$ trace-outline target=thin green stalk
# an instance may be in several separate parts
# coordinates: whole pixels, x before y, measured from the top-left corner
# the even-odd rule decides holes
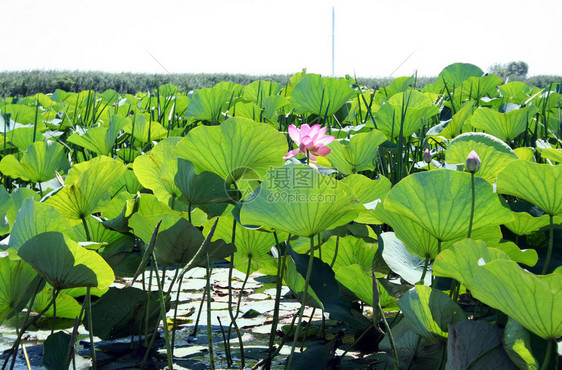
[[[210,369],[213,370],[215,369],[214,356],[213,341],[212,334],[211,311],[211,285],[210,281],[212,270],[212,266],[211,268],[208,252],[207,255],[206,278],[207,305],[207,327],[208,345],[209,355]]]
[[[191,336],[196,336],[197,334],[198,327],[201,314],[203,307],[203,305],[205,301],[206,291],[204,291],[203,296],[201,300],[197,316],[195,323],[195,326],[193,331],[191,334]]]
[[[275,299],[272,326],[269,339],[268,356],[268,361],[266,364],[266,369],[269,369],[271,367],[271,363],[273,346],[275,340],[275,336],[279,319],[279,313],[281,292],[285,266],[287,256],[288,252],[290,246],[288,240],[290,239],[290,235],[288,236],[284,253],[281,256],[281,250],[280,250],[278,237],[275,231],[274,234],[278,252],[278,265],[276,285],[276,297]]]
[[[160,313],[163,326],[166,348],[168,364],[168,369],[173,369],[173,364],[172,353],[170,347],[170,343],[169,332],[167,323],[164,293],[163,281],[161,281],[158,272],[158,267],[156,257],[153,251],[152,258],[155,272],[160,298]]]
[[[82,214],[81,218],[85,231],[87,241],[91,241],[91,239],[89,231],[87,224],[87,223],[84,216]]]
[[[387,330],[393,353],[394,367],[395,370],[399,370],[399,363],[397,349],[392,331],[384,314],[382,307],[378,298],[379,294],[377,281],[373,271],[372,275],[373,279],[373,293],[377,295],[377,300],[376,305]],[[373,311],[375,308],[373,306]]]
[[[172,352],[172,357],[174,356],[173,355],[175,344],[176,324],[178,308],[179,304],[181,289],[183,279],[180,279],[178,285],[178,289],[176,297],[176,304],[174,310],[174,324],[172,328],[171,346]],[[170,291],[169,289],[168,295],[171,295],[171,291],[172,283],[170,286]],[[179,270],[177,267],[176,272],[176,277],[179,271]]]
[[[541,370],[545,370],[548,369],[550,362],[550,360],[552,356],[553,348],[555,344],[555,340],[553,339],[549,339],[547,345],[547,347],[544,361],[542,367],[541,365]]]
[[[427,271],[430,258],[430,255],[428,254],[427,253],[426,258],[424,263],[422,275],[420,281],[417,283],[424,285],[425,278]]]
[[[93,331],[92,306],[91,301],[91,296],[90,287],[87,287],[86,296],[87,307],[88,313],[88,324],[90,329],[89,332],[90,348],[91,352],[92,364],[92,368],[95,369],[97,368],[97,362],[95,352],[94,340]]]
[[[287,369],[291,369],[294,353],[303,317],[310,279],[313,266],[314,254],[314,238],[312,235],[310,238],[310,250],[309,261],[306,274],[305,283],[301,305],[299,312],[299,316],[297,325],[295,329],[295,333],[293,339],[291,350],[287,365]]]
[[[473,221],[475,205],[475,177],[474,172],[471,172],[471,183],[472,195],[471,212],[470,216],[468,234],[467,238],[470,238],[471,236]]]
[[[553,215],[550,215],[549,239],[548,249],[546,258],[545,263],[543,267],[542,272],[541,274],[544,275],[548,272],[548,268],[550,263],[552,253],[554,242],[554,234],[553,219]]]
[[[232,285],[231,285],[233,273],[234,265],[234,260],[235,256],[233,252],[230,257],[230,261],[228,279],[228,310],[231,323],[229,324],[229,328],[227,338],[228,343],[229,351],[226,355],[229,366],[232,364],[232,360],[230,352],[230,336],[232,327],[233,325],[238,338],[241,352],[243,352],[242,336],[233,314],[232,309]],[[232,237],[232,245],[235,246],[236,226],[236,221],[234,218],[233,222]]]

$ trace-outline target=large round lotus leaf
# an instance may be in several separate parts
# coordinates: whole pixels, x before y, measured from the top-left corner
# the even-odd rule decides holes
[[[559,165],[555,166],[530,162],[521,160],[517,160],[507,165],[505,169],[498,174],[497,185],[497,192],[504,194],[512,195],[526,200],[534,204],[550,215],[558,215],[562,213],[562,166]]]
[[[530,95],[529,94],[531,90],[528,85],[520,81],[511,81],[513,82],[506,83],[502,85],[498,86],[498,88],[501,93],[502,97],[512,99],[514,103],[522,104],[525,100],[529,99]]]
[[[386,210],[383,202],[377,206],[374,212],[375,217],[376,217],[392,227],[396,235],[406,246],[409,252],[417,256],[423,260],[429,256],[430,260],[434,260],[439,252],[438,239],[433,236],[426,228],[414,221],[397,213]],[[491,244],[498,244],[502,236],[500,225],[487,225],[473,230],[471,236],[476,239],[481,239]],[[448,248],[457,241],[466,238],[467,235],[463,234],[449,240],[441,242],[441,251]]]
[[[238,270],[244,273],[252,273],[258,270],[262,273],[270,275],[276,275],[277,271],[276,261],[268,254],[275,244],[275,238],[272,233],[256,229],[248,229],[237,223],[235,230],[235,240],[234,267]],[[211,241],[222,240],[229,244],[232,244],[233,227],[234,219],[231,214],[227,214],[220,217]],[[210,219],[203,232],[207,234],[216,219]],[[247,265],[251,261],[250,266]]]
[[[70,220],[76,221],[93,213],[108,203],[112,195],[110,190],[112,186],[123,174],[127,168],[121,163],[113,160],[111,161],[99,161],[91,165],[85,170],[78,175],[70,185],[64,187],[58,192],[47,200],[46,203],[50,204],[65,217]]]
[[[467,173],[448,170],[439,170],[422,173],[418,173],[408,176],[399,182],[388,194],[385,200],[385,208],[390,211],[408,217],[429,231],[433,236],[442,241],[455,239],[460,236],[467,235],[470,221],[472,199],[471,174]],[[510,210],[502,205],[497,194],[495,194],[491,185],[481,178],[475,178],[474,186],[476,196],[472,229],[486,226],[503,224],[513,220]]]
[[[382,255],[389,268],[395,273],[401,276],[402,279],[413,285],[421,281],[421,277],[424,272],[425,259],[423,259],[415,255],[410,253],[404,243],[396,237],[395,233],[391,232],[384,232],[379,236],[382,240],[383,248]],[[431,266],[428,266],[422,285],[431,285],[432,277]]]
[[[484,73],[480,68],[472,64],[464,63],[455,63],[446,67],[442,70],[438,76],[437,80],[437,84],[442,85],[446,85],[450,91],[452,91],[470,77],[481,77]]]
[[[19,162],[14,155],[5,155],[0,162],[0,171],[6,176],[17,178],[35,183],[42,182],[52,179],[56,176],[56,172],[66,172],[70,166],[64,146],[54,141],[48,141],[44,142],[35,142],[29,146]]]
[[[133,166],[134,172],[140,183],[146,188],[152,190],[153,194],[163,203],[168,204],[171,198],[180,198],[182,194],[178,187],[174,184],[174,177],[178,171],[177,164],[177,155],[175,155],[174,149],[180,138],[171,138],[160,141],[149,153],[137,157],[134,161]]]
[[[519,267],[515,261],[496,260],[477,267],[473,279],[471,291],[474,297],[486,304],[502,311],[532,332],[544,339],[556,339],[562,335],[562,289],[562,274],[556,272],[546,275],[535,275]]]
[[[535,156],[535,149],[531,147],[519,147],[514,149],[513,150],[518,157],[520,159],[529,161],[536,162]]]
[[[509,256],[511,260],[515,261],[515,262],[529,266],[535,266],[538,261],[538,255],[535,249],[529,249],[521,250],[515,243],[508,241],[495,244],[487,244],[488,247],[500,250]]]
[[[561,149],[547,148],[542,148],[541,151],[541,156],[544,158],[549,159],[555,162],[562,163],[562,151]]]
[[[48,204],[34,201],[33,197],[24,200],[21,207],[18,212],[16,220],[13,226],[12,233],[10,234],[9,245],[17,249],[28,240],[35,236],[44,232],[53,231],[62,232],[71,236],[75,235],[71,226],[65,218],[52,206]]]
[[[11,311],[19,312],[25,305],[30,298],[29,288],[35,289],[37,284],[32,284],[37,274],[30,265],[21,260],[13,260],[8,256],[0,257],[0,322],[1,324]]]
[[[154,140],[159,140],[165,138],[167,134],[167,130],[158,122],[153,121],[146,117],[149,114],[136,114],[132,119],[128,119],[129,122],[123,129],[125,132],[130,134],[137,140],[142,143],[146,143],[150,142]]]
[[[386,140],[386,136],[380,131],[374,129],[368,133],[360,133],[352,137],[349,142],[345,141],[335,141],[328,145],[331,151],[327,158],[334,167],[343,174],[348,175],[361,171],[376,169],[376,159],[378,152],[378,146]]]
[[[263,177],[269,169],[281,166],[286,161],[282,158],[286,154],[287,144],[285,136],[268,124],[259,123],[243,118],[230,118],[218,126],[199,126],[189,132],[186,137],[177,144],[176,151],[180,157],[189,161],[195,166],[196,172],[200,173],[204,171],[214,172],[229,183],[234,183],[240,179],[247,173],[251,173]]]
[[[373,305],[373,278],[363,270],[361,266],[357,264],[353,264],[342,267],[335,272],[335,279],[356,295],[360,300],[369,305]],[[397,299],[391,296],[377,279],[377,285],[379,293],[379,300],[380,304],[385,310],[385,311],[398,310],[397,303]]]
[[[264,108],[265,101],[268,97],[277,95],[281,91],[282,87],[281,85],[277,83],[272,81],[267,81],[259,80],[251,83],[244,88],[244,97],[250,99],[254,102],[260,107]]]
[[[506,324],[503,337],[504,347],[508,355],[514,363],[518,365],[520,369],[539,369],[540,367],[539,362],[533,352],[531,341],[531,333],[519,323],[511,318],[508,318],[507,324]],[[537,351],[536,346],[534,351]]]
[[[467,101],[453,116],[451,120],[445,128],[437,135],[450,139],[454,138],[459,135],[466,120],[471,117],[475,109],[474,107],[475,101]]]
[[[411,290],[406,293],[399,299],[398,304],[402,311],[407,324],[412,331],[424,338],[434,343],[445,342],[447,337],[448,325],[467,319],[462,309],[446,294],[443,292],[424,285],[416,285],[415,289]]]
[[[218,123],[225,104],[232,98],[233,94],[231,91],[217,87],[200,89],[195,92],[184,114],[187,117],[192,117],[198,120],[213,122]]]
[[[323,78],[317,74],[305,74],[299,82],[293,88],[291,94],[291,104],[298,112],[309,113],[323,117],[327,116],[330,117],[335,113],[356,93],[350,86],[350,82],[344,78]]]
[[[127,125],[128,121],[124,118],[116,115],[111,115],[109,126],[103,126],[91,127],[83,134],[75,133],[68,137],[67,141],[78,145],[95,153],[102,155],[111,155],[112,149],[121,129]]]
[[[506,227],[515,234],[522,236],[525,235],[529,235],[541,229],[541,228],[550,224],[550,217],[546,214],[539,217],[535,217],[530,214],[526,212],[513,212],[514,221],[505,224]],[[562,219],[559,221],[562,222]]]
[[[502,339],[503,329],[498,326],[482,320],[477,321],[473,320],[466,320],[451,325],[449,328],[449,337],[447,343],[447,361],[445,369],[491,369],[514,370],[518,369],[510,359],[502,346]]]
[[[55,302],[55,307],[51,306],[43,315],[47,317],[53,317],[56,313],[56,317],[61,318],[74,319],[80,315],[81,309],[80,303],[70,295],[61,292],[57,296]],[[49,305],[52,300],[53,294],[53,289],[50,285],[46,285],[37,295],[31,309],[34,312],[41,312]]]
[[[95,252],[87,250],[74,241],[59,232],[46,232],[33,237],[27,241],[19,248],[18,255],[28,263],[52,286],[57,290],[78,287],[96,287],[100,289],[108,288],[114,282],[114,275],[111,268],[100,255]]]
[[[487,108],[480,108],[476,110],[472,116],[471,122],[472,126],[486,131],[487,132],[504,141],[509,142],[527,129],[528,123],[536,112],[536,109],[533,105],[528,107],[522,108],[505,113],[501,113],[497,111]]]
[[[355,219],[362,207],[351,190],[348,186],[328,176],[319,175],[314,168],[304,165],[288,165],[269,172],[266,179],[255,192],[255,199],[246,203],[242,207],[240,219],[244,225],[261,225],[292,234],[306,237],[316,235],[322,231],[343,225]]]
[[[510,260],[509,256],[500,250],[492,248],[487,248],[485,243],[481,240],[465,239],[454,244],[448,249],[441,252],[435,259],[433,266],[433,273],[437,276],[443,276],[452,278],[465,284],[468,289],[472,289],[473,278],[480,259],[489,262],[498,259],[503,259]]]
[[[369,243],[360,238],[350,235],[343,237],[331,236],[321,247],[321,258],[323,262],[331,266],[334,272],[336,272],[343,267],[355,264],[360,265],[363,271],[369,273],[373,271],[375,258],[378,248],[378,243]]]
[[[494,183],[497,175],[509,163],[519,158],[510,147],[500,140],[493,136],[485,133],[477,133],[469,132],[461,135],[455,138],[450,144],[446,152],[446,162],[452,164],[465,164],[468,155],[473,150],[477,153],[481,161],[481,166],[476,175],[485,179],[492,184]]]
[[[391,182],[384,176],[377,180],[373,180],[361,174],[353,174],[342,179],[341,182],[351,187],[359,202],[363,204],[365,208],[359,215],[355,221],[359,223],[370,224],[375,224],[382,223],[373,215],[373,211],[376,207],[391,189]]]
[[[433,100],[424,94],[414,90],[410,90],[404,93],[398,93],[394,95],[377,111],[375,119],[377,128],[383,132],[387,137],[393,139],[401,135],[401,127],[403,137],[408,137],[419,130],[424,124],[425,120],[439,113],[439,109],[433,104]]]
[[[197,175],[192,163],[183,159],[177,159],[177,172],[174,177],[174,182],[189,203],[193,205],[211,204],[212,203],[227,202],[231,200],[231,196],[228,189],[230,189],[223,179],[216,174],[211,172],[203,172]]]

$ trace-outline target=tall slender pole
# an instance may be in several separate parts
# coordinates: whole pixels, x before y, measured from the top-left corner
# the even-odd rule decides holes
[[[335,75],[335,8],[333,5],[332,10],[332,77],[336,76]]]

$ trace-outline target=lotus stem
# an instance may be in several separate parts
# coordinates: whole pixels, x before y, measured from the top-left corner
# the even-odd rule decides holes
[[[554,344],[555,339],[549,339],[547,345],[547,347],[544,361],[542,367],[541,365],[541,370],[545,370],[548,369],[552,355]]]
[[[94,342],[93,329],[92,309],[91,298],[91,294],[90,287],[87,287],[86,296],[88,315],[89,334],[90,346],[92,362],[92,368],[95,369],[97,368],[97,363],[96,359]]]
[[[549,241],[547,254],[544,266],[543,265],[542,273],[540,274],[544,275],[548,272],[548,268],[550,263],[552,253],[554,242],[554,234],[553,219],[553,215],[549,215],[550,217],[549,237]]]
[[[387,330],[387,334],[389,335],[389,339],[391,344],[392,352],[393,350],[394,369],[397,370],[399,369],[399,363],[397,349],[392,332],[389,324],[384,315],[384,312],[380,303],[379,295],[378,286],[374,272],[372,272],[373,282],[373,292],[375,296],[375,293],[377,298],[376,301],[376,307],[378,308],[379,312]],[[373,311],[375,308],[373,306]]]
[[[286,244],[285,250],[281,256],[280,245],[276,231],[274,234],[278,252],[278,266],[276,286],[276,296],[275,300],[273,317],[272,326],[270,334],[268,352],[267,362],[265,365],[266,369],[270,369],[273,356],[272,352],[279,318],[279,312],[281,293],[283,279],[286,260],[290,246],[289,244],[290,234],[288,237]]]
[[[210,369],[213,370],[215,369],[214,357],[213,342],[212,334],[211,311],[211,290],[210,279],[212,271],[212,268],[210,264],[208,253],[207,254],[206,281],[207,303],[207,325],[208,347],[209,353]]]
[[[313,266],[314,256],[314,238],[312,235],[310,238],[310,249],[309,262],[305,279],[305,283],[299,315],[298,322],[296,327],[290,354],[287,365],[287,369],[291,369],[292,362],[300,328],[302,322],[309,285],[312,270]]]
[[[242,336],[238,326],[232,312],[232,285],[231,285],[234,266],[234,260],[235,256],[233,252],[230,257],[230,261],[228,279],[228,289],[229,295],[228,302],[228,309],[229,315],[231,322],[229,326],[227,338],[229,350],[229,354],[226,354],[229,366],[232,365],[232,360],[230,352],[230,334],[233,325],[239,341],[241,353],[243,350]],[[232,241],[232,245],[235,246],[236,219],[233,220]]]
[[[160,310],[161,318],[163,326],[166,348],[168,364],[168,369],[173,369],[173,365],[172,352],[170,348],[170,343],[169,332],[167,322],[165,303],[164,292],[164,282],[160,280],[160,277],[158,273],[158,266],[156,258],[153,251],[152,257],[154,265],[155,271],[160,299]]]
[[[471,238],[472,227],[474,214],[475,204],[475,177],[474,172],[471,172],[471,185],[472,195],[471,212],[470,216],[468,233],[467,238]]]
[[[175,342],[176,326],[177,315],[180,297],[182,283],[183,279],[179,279],[177,295],[176,296],[176,304],[174,310],[174,319],[173,317],[174,324],[172,328],[171,344],[172,356],[173,358]],[[170,288],[168,293],[171,297],[171,289],[173,285],[172,283],[170,286]],[[176,276],[174,280],[179,272],[179,268],[177,268],[176,271]]]
[[[87,224],[87,223],[84,216],[82,214],[81,218],[85,231],[87,241],[91,241],[91,239],[89,231]]]
[[[428,267],[430,258],[430,255],[428,254],[427,253],[423,268],[423,270],[421,278],[418,284],[426,285],[424,283],[424,282]]]

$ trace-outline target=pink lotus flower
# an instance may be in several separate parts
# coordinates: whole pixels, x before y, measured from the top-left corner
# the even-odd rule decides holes
[[[311,127],[307,124],[302,124],[299,130],[295,125],[290,125],[288,128],[289,135],[294,142],[299,146],[297,149],[291,150],[283,157],[285,159],[292,158],[301,153],[307,157],[311,162],[316,162],[316,156],[325,156],[330,153],[331,149],[325,146],[333,141],[336,137],[329,135],[325,135],[326,127],[320,128],[320,124],[316,124]]]

